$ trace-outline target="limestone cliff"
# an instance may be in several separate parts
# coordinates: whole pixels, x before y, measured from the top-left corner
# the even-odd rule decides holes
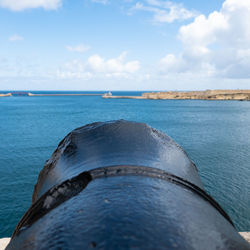
[[[8,94],[0,94],[0,97],[5,97],[12,96],[12,94],[10,93],[6,93]]]
[[[161,92],[143,93],[142,96],[145,99],[191,99],[212,100],[250,100],[250,90],[208,90],[204,91],[177,91]]]

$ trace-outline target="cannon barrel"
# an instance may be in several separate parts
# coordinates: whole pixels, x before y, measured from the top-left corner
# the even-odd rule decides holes
[[[17,225],[7,249],[129,249],[240,249],[250,249],[249,245],[237,232],[229,217],[215,200],[204,191],[196,166],[188,157],[181,147],[165,134],[142,123],[131,122],[120,120],[116,121],[94,123],[75,129],[63,139],[40,173],[33,195],[31,206]]]

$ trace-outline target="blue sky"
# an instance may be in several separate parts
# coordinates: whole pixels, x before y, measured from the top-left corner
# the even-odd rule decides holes
[[[153,0],[36,0],[0,0],[0,90],[179,90],[245,88],[250,88],[250,0],[212,0],[208,1],[192,0],[175,1]]]

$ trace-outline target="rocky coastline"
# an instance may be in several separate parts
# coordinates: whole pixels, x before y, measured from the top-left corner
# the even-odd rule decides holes
[[[75,94],[67,93],[63,93],[57,94],[53,93],[45,94],[35,94],[27,92],[23,94],[31,97],[40,96],[101,96],[105,99],[139,99],[162,100],[176,100],[174,99],[181,100],[229,100],[246,101],[250,101],[250,90],[206,90],[204,91],[177,91],[155,92],[145,92],[140,96],[125,96],[121,95],[121,96],[114,95],[113,96],[111,92],[102,94],[98,93],[73,93]],[[5,93],[7,94],[0,93],[0,97],[9,97],[13,95],[12,93]]]
[[[149,92],[142,93],[142,95],[140,96],[118,96],[106,95],[102,97],[104,98],[115,99],[127,98],[125,99],[141,99],[162,100],[170,100],[174,99],[183,100],[231,100],[246,101],[250,101],[250,90],[206,90],[204,91],[179,91],[157,92],[153,92],[149,93]]]
[[[13,95],[10,93],[6,93],[8,94],[0,94],[0,97],[8,97]]]

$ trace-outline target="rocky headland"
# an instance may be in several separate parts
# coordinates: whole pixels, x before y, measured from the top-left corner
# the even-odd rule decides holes
[[[151,99],[155,100],[164,99],[170,99],[191,100],[197,100],[195,99],[202,100],[231,100],[246,101],[250,101],[250,90],[208,90],[204,91],[179,91],[157,92],[150,92],[152,93],[146,92],[144,93],[140,96],[118,96],[106,95],[102,97],[105,98],[109,98],[116,99],[120,98],[139,99]]]
[[[147,99],[191,99],[212,100],[250,100],[250,90],[207,90],[205,91],[192,91],[182,92],[176,91],[162,92],[144,93],[141,95]]]
[[[10,93],[6,93],[8,94],[0,94],[0,97],[8,97],[13,95]]]

